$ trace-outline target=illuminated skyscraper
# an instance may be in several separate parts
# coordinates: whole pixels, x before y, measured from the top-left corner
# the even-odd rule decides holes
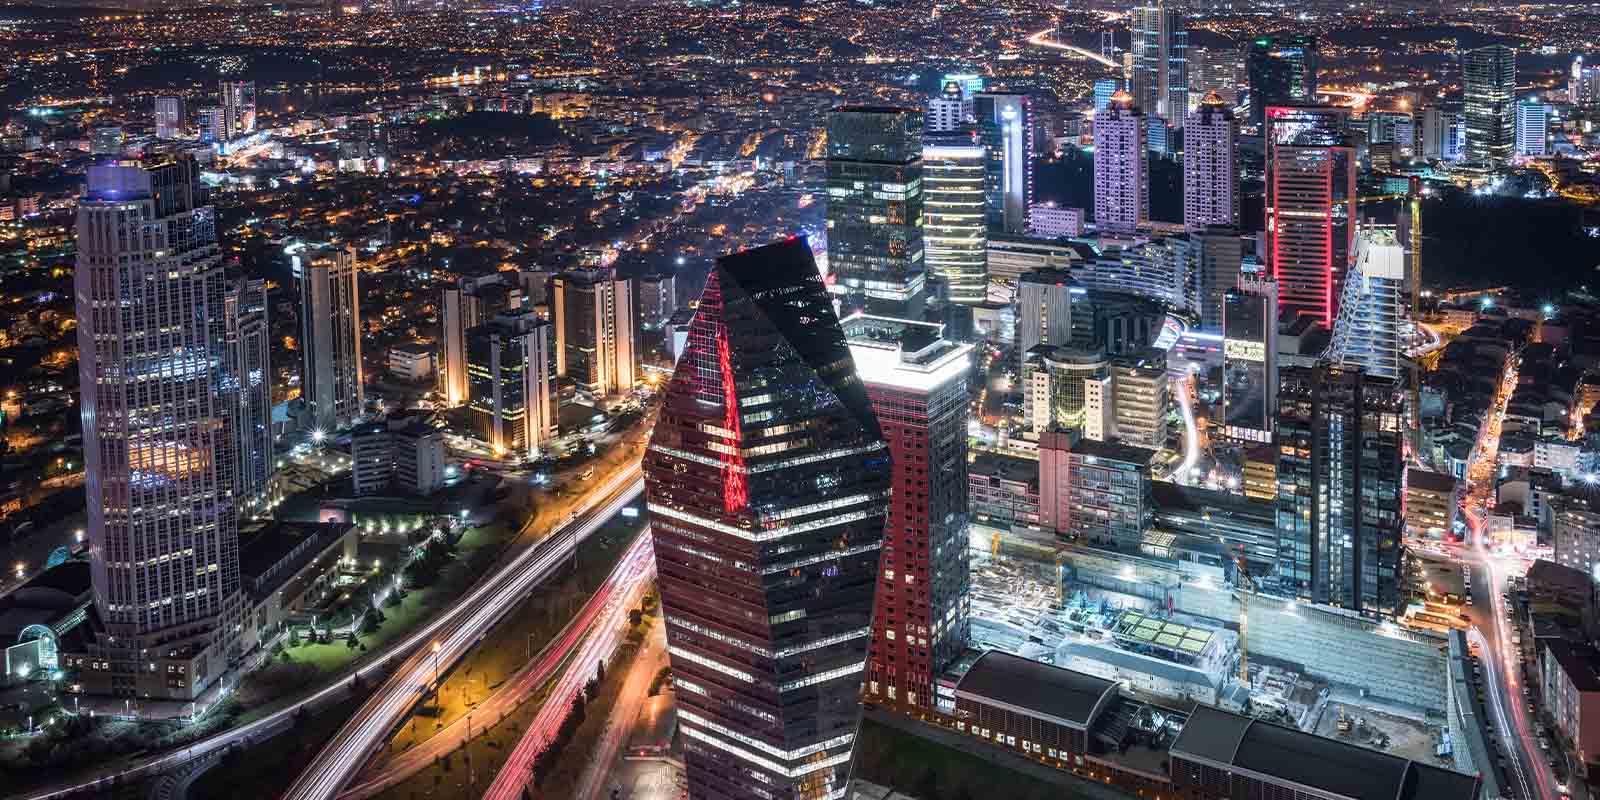
[[[970,305],[984,303],[987,297],[987,232],[985,216],[985,182],[986,150],[980,146],[929,146],[923,148],[925,215],[926,268],[948,284],[950,302]]]
[[[466,351],[468,382],[468,406],[476,433],[498,454],[535,459],[557,434],[559,401],[555,368],[555,338],[551,324],[540,320],[530,309],[520,309],[496,314],[493,319],[466,332]]]
[[[1369,617],[1392,618],[1400,609],[1400,572],[1404,462],[1401,442],[1403,403],[1397,382],[1333,365],[1282,368],[1274,440],[1279,452],[1277,465],[1278,575],[1281,590],[1303,600],[1345,608]]]
[[[1318,41],[1315,36],[1294,35],[1290,36],[1261,37],[1254,40],[1246,47],[1246,66],[1250,95],[1250,123],[1259,128],[1265,122],[1265,110],[1272,105],[1312,104],[1316,102],[1319,64]]]
[[[1491,168],[1505,165],[1512,156],[1515,143],[1515,51],[1508,46],[1497,44],[1465,51],[1461,54],[1466,130],[1466,160]]]
[[[1550,106],[1539,102],[1526,101],[1515,104],[1515,151],[1517,155],[1532,158],[1545,157],[1551,155],[1549,146]]]
[[[1600,105],[1600,64],[1585,64],[1583,57],[1578,55],[1571,65],[1568,83],[1568,102],[1582,109]]]
[[[487,276],[462,278],[459,283],[444,290],[442,298],[442,328],[440,362],[440,373],[448,406],[455,407],[465,404],[468,399],[466,348],[466,331],[489,322],[498,313],[523,308],[523,288],[502,284],[499,272]]]
[[[967,545],[967,425],[969,401],[966,386],[973,346],[943,340],[939,325],[856,315],[843,323],[857,369],[865,383],[891,456],[894,502],[889,504],[867,672],[867,696],[875,701],[931,710],[935,704],[935,680],[965,649],[969,626],[969,549]]]
[[[301,390],[317,430],[329,432],[348,427],[363,414],[364,398],[358,279],[359,270],[354,246],[305,251],[301,256],[301,340],[299,345],[303,358]]]
[[[1355,241],[1356,153],[1347,131],[1348,109],[1330,106],[1274,106],[1267,109],[1266,142],[1267,152],[1266,185],[1267,263],[1278,285],[1281,310],[1312,315],[1325,327],[1332,326]]]
[[[1198,109],[1189,115],[1184,132],[1184,220],[1187,231],[1198,232],[1212,225],[1237,226],[1239,221],[1239,177],[1236,144],[1238,123],[1219,96],[1213,92],[1207,95]]]
[[[892,474],[889,453],[864,384],[806,242],[797,238],[720,258],[708,278],[643,462],[660,590],[674,675],[690,796],[710,800],[841,797],[845,792],[871,626]],[[902,591],[920,591],[914,582],[902,583]]]
[[[1135,107],[1150,116],[1158,116],[1174,127],[1182,127],[1187,110],[1189,85],[1187,51],[1188,32],[1184,28],[1181,12],[1163,0],[1149,0],[1145,4],[1135,7],[1132,12],[1131,51],[1134,57],[1131,91]]]
[[[204,106],[197,109],[197,127],[201,141],[207,143],[224,143],[228,141],[228,134],[226,110],[220,106]]]
[[[1370,228],[1361,231],[1357,241],[1356,258],[1346,278],[1338,317],[1333,328],[1328,360],[1346,367],[1363,369],[1369,375],[1397,380],[1402,377],[1402,326],[1406,317],[1410,288],[1407,284],[1406,253],[1392,229]]]
[[[1114,233],[1133,233],[1149,216],[1147,131],[1144,113],[1135,107],[1131,95],[1119,91],[1104,113],[1097,115],[1094,121],[1094,152],[1093,156],[1095,221],[1100,231]]]
[[[976,96],[974,106],[980,141],[988,151],[987,192],[988,229],[991,233],[1026,234],[1028,209],[1033,201],[1034,120],[1031,101],[1027,94],[1003,92],[984,92]]]
[[[1279,379],[1277,365],[1277,286],[1269,279],[1246,277],[1239,279],[1237,285],[1226,292],[1223,310],[1223,400],[1221,433],[1224,438],[1239,442],[1266,443],[1271,441]]]
[[[827,251],[832,291],[845,296],[845,305],[897,317],[920,317],[925,281],[923,147],[923,117],[919,111],[893,107],[849,106],[834,110],[828,117],[827,162]]]
[[[607,270],[587,270],[562,273],[554,278],[553,318],[557,339],[557,373],[572,380],[596,397],[624,394],[632,390],[636,382],[638,367],[631,282]]]
[[[223,81],[220,86],[219,102],[224,111],[225,139],[230,140],[253,133],[256,129],[256,93],[254,81]]]
[[[268,488],[268,481],[274,470],[271,398],[270,338],[265,283],[260,279],[234,281],[229,287],[225,299],[226,333],[228,348],[224,368],[227,380],[237,385],[236,419],[233,426],[236,436],[236,493],[241,513],[261,513]]]
[[[228,637],[241,606],[237,528],[236,461],[239,376],[229,372],[228,294],[213,212],[192,157],[142,166],[91,166],[78,213],[75,281],[89,542],[98,629],[78,670],[85,692],[189,701],[220,677],[227,663]]]
[[[154,112],[155,134],[158,139],[174,139],[182,135],[185,119],[184,102],[181,97],[173,96],[158,96],[154,102]]]

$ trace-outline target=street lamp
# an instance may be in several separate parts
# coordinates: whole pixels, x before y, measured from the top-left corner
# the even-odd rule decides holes
[[[434,683],[436,687],[439,681],[438,664],[438,654],[441,648],[439,642],[434,641],[431,646],[431,651],[434,675]],[[436,704],[437,702],[437,693],[436,695]]]

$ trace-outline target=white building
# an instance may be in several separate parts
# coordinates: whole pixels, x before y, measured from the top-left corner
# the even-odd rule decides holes
[[[597,398],[632,391],[637,375],[632,290],[630,280],[617,278],[610,270],[582,270],[558,274],[554,279],[553,318],[556,337],[556,370],[558,375],[569,378]]]
[[[1402,300],[1405,290],[1405,251],[1392,230],[1367,227],[1361,231],[1357,241],[1355,262],[1346,275],[1344,288],[1327,357],[1336,363],[1364,369],[1368,374],[1393,379],[1401,378],[1401,327],[1405,314]]]
[[[1184,126],[1184,223],[1187,230],[1198,233],[1213,225],[1237,227],[1239,220],[1239,175],[1236,148],[1238,121],[1220,97],[1214,92],[1207,95],[1198,108],[1189,114]]]
[[[352,432],[353,479],[355,494],[360,495],[382,494],[393,491],[411,495],[426,496],[442,487],[446,478],[447,462],[443,432],[424,423],[421,419],[401,415],[357,426]]]
[[[1547,157],[1551,155],[1549,144],[1550,106],[1543,103],[1524,101],[1516,105],[1516,151],[1519,156],[1531,158]]]
[[[158,139],[166,140],[179,138],[182,134],[185,121],[184,101],[181,97],[173,96],[158,96],[154,102],[154,112],[155,134]]]
[[[1084,210],[1080,208],[1063,207],[1052,202],[1048,203],[1035,203],[1029,210],[1030,231],[1033,236],[1049,239],[1082,237],[1084,233]]]
[[[390,348],[387,362],[389,371],[402,380],[414,382],[424,380],[434,373],[434,353],[432,347],[419,343],[409,342],[395,345]]]
[[[363,413],[364,395],[358,284],[358,263],[354,246],[303,251],[294,256],[296,271],[300,274],[301,306],[301,338],[299,345],[303,360],[301,389],[316,429],[328,432],[348,427]]]

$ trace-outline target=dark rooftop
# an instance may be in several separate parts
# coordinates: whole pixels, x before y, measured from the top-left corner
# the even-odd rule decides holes
[[[1156,458],[1157,451],[1113,441],[1100,441],[1086,438],[1079,441],[1072,449],[1071,453],[1147,466]]]
[[[1546,643],[1550,656],[1554,658],[1579,692],[1600,691],[1600,652],[1591,646],[1559,640],[1553,640]]]
[[[1475,777],[1414,762],[1400,757],[1223,711],[1210,706],[1198,705],[1170,750],[1174,756],[1212,762],[1259,775],[1276,784],[1310,787],[1332,795],[1357,800],[1473,800],[1479,788]]]
[[[1007,705],[1033,717],[1046,718],[1077,729],[1086,729],[1093,723],[1096,713],[1117,695],[1117,683],[995,650],[990,650],[967,670],[956,686],[957,697],[967,696],[981,702]]]

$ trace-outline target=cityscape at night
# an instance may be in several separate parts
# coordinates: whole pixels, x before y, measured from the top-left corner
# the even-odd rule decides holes
[[[285,0],[14,0],[0,3],[0,800],[1600,800],[1600,4],[1160,0],[466,0]]]

